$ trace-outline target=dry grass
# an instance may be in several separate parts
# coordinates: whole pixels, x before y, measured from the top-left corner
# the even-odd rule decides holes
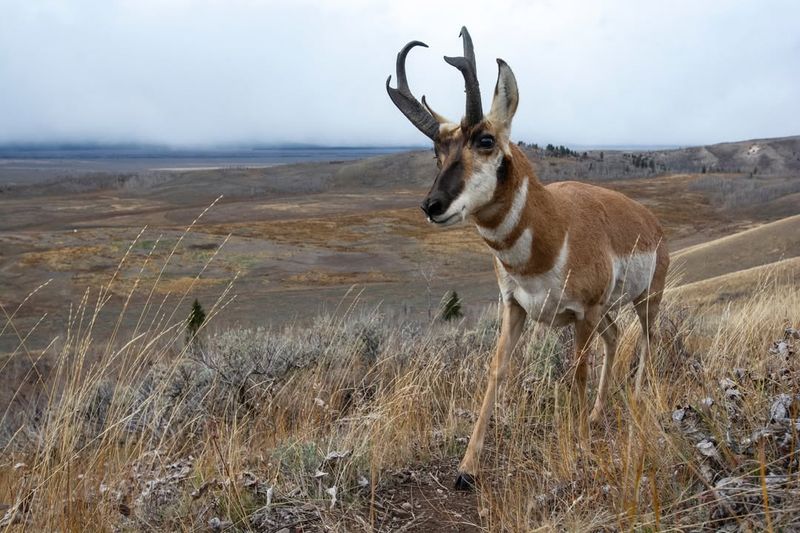
[[[419,209],[415,208],[376,209],[366,213],[346,214],[335,213],[324,216],[275,221],[239,223],[205,226],[204,231],[213,234],[225,234],[232,233],[239,236],[265,238],[279,243],[305,247],[316,246],[336,250],[352,250],[354,244],[379,240],[382,235],[389,242],[401,238],[418,240],[431,250],[453,252],[473,251],[484,244],[468,225],[451,228],[444,231],[431,232],[429,225],[420,214]]]
[[[670,293],[671,298],[679,300],[698,309],[710,310],[711,307],[714,312],[723,312],[726,306],[748,300],[756,293],[767,291],[772,292],[784,292],[800,285],[800,257],[794,257],[763,265],[744,269],[686,284],[676,288]]]
[[[91,258],[108,253],[110,251],[100,246],[72,246],[38,252],[29,252],[22,255],[21,259],[21,263],[26,266],[36,266],[44,263],[49,269],[56,271],[68,271],[74,268],[75,262],[86,262]]]
[[[296,284],[325,285],[333,285],[363,283],[386,282],[395,280],[395,278],[382,272],[371,271],[363,272],[335,272],[320,270],[309,270],[302,273],[289,276],[283,280],[289,283]]]
[[[697,311],[670,294],[663,311],[646,393],[635,402],[626,383],[638,330],[627,313],[618,318],[624,333],[614,369],[616,386],[604,424],[584,439],[569,390],[569,334],[530,324],[517,351],[509,381],[500,398],[484,456],[479,490],[473,497],[453,493],[449,486],[477,409],[496,332],[493,309],[473,327],[405,323],[359,307],[357,299],[306,329],[201,331],[196,341],[186,343],[184,325],[194,282],[182,283],[172,301],[160,295],[161,278],[149,286],[134,283],[130,291],[144,296],[142,308],[122,310],[139,316],[132,332],[112,328],[108,338],[95,338],[94,328],[116,280],[118,275],[74,305],[68,331],[43,354],[28,353],[23,342],[12,357],[33,358],[54,354],[51,372],[36,378],[40,395],[16,399],[3,415],[0,501],[10,505],[0,525],[4,530],[57,531],[117,530],[172,531],[204,530],[271,531],[287,526],[301,530],[588,530],[787,530],[800,527],[797,420],[800,342],[791,336],[800,314],[800,291],[796,285],[764,284],[718,312]],[[209,310],[210,324],[234,298],[229,284]],[[6,329],[13,331],[13,310],[6,310]],[[164,273],[182,237],[159,271]]]

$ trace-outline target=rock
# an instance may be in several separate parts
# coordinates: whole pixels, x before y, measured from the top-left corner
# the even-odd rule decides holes
[[[788,419],[793,401],[792,395],[787,394],[779,394],[774,398],[770,408],[770,422],[779,422]]]
[[[345,458],[349,456],[353,452],[349,450],[347,451],[332,451],[328,453],[324,459],[324,462],[329,462]]]
[[[742,395],[740,391],[736,388],[727,388],[729,389],[725,389],[725,393],[726,399],[741,399]]]
[[[333,510],[337,502],[337,488],[336,486],[332,486],[325,491],[327,494],[331,496],[331,500],[330,509]]]
[[[672,412],[672,418],[674,422],[680,422],[685,418],[686,414],[686,408],[680,408]]]
[[[720,459],[719,453],[714,442],[708,439],[704,439],[696,445],[696,447],[700,453],[703,456],[715,459]]]
[[[232,526],[232,522],[228,521],[224,521],[217,517],[212,517],[208,522],[209,528],[215,531],[221,531],[228,528]]]

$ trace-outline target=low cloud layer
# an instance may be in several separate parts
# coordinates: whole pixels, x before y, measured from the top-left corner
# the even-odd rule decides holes
[[[496,77],[495,57],[504,57],[516,72],[522,95],[512,137],[526,141],[583,144],[690,144],[797,134],[800,111],[800,4],[790,1],[710,2],[446,1],[371,2],[363,0],[321,2],[132,0],[128,1],[0,1],[0,143],[40,141],[154,142],[184,145],[263,142],[308,142],[334,144],[425,144],[425,140],[392,105],[384,90],[385,79],[393,71],[396,51],[412,38],[428,42],[430,49],[415,49],[409,57],[409,81],[417,96],[425,93],[436,110],[455,119],[463,114],[463,82],[458,72],[442,61],[442,55],[460,55],[459,28],[467,24],[474,39],[486,109]]]

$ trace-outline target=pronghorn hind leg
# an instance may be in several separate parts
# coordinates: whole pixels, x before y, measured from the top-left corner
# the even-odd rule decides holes
[[[638,353],[638,358],[635,381],[635,394],[638,396],[642,388],[648,362],[650,358],[652,344],[656,319],[659,311],[660,301],[660,293],[647,295],[647,293],[635,303],[634,307],[642,328],[642,337],[637,347]]]
[[[572,388],[573,396],[577,396],[577,403],[581,430],[583,431],[585,424],[587,413],[586,385],[588,376],[588,362],[591,351],[591,344],[600,320],[599,313],[597,309],[592,308],[586,312],[584,318],[575,322],[575,365]]]
[[[494,357],[492,361],[487,386],[478,418],[476,422],[464,456],[459,467],[459,474],[454,487],[460,490],[470,490],[474,487],[478,464],[488,424],[494,408],[498,388],[502,382],[507,371],[508,359],[521,336],[526,316],[525,310],[513,299],[503,305],[501,331]]]
[[[607,397],[607,393],[611,376],[611,370],[615,356],[617,346],[618,334],[618,329],[613,317],[606,313],[601,319],[599,326],[599,332],[603,340],[604,346],[604,356],[595,403],[590,416],[590,423],[594,424],[601,420],[605,404]]]
[[[634,308],[640,322],[643,334],[640,342],[637,347],[639,352],[635,382],[635,394],[637,398],[642,388],[646,370],[652,347],[653,335],[666,281],[666,277],[669,264],[669,259],[665,243],[661,241],[657,250],[656,264],[650,288],[634,299]]]

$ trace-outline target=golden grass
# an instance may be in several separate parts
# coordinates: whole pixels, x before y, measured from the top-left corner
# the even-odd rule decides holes
[[[26,266],[31,266],[46,265],[49,269],[57,271],[67,271],[72,270],[77,262],[87,261],[88,262],[95,261],[97,256],[110,253],[108,249],[102,246],[72,246],[37,252],[28,252],[22,255],[21,259],[21,263]]]
[[[186,293],[193,289],[198,289],[206,287],[210,287],[227,284],[227,280],[211,278],[203,278],[199,279],[195,277],[184,276],[174,277],[161,281],[156,289],[159,294],[165,294],[169,293],[182,294]]]
[[[43,392],[39,415],[22,418],[14,434],[6,436],[0,467],[0,501],[12,505],[1,528],[40,531],[138,530],[189,531],[206,529],[271,530],[291,525],[307,530],[352,531],[394,530],[405,524],[429,531],[457,524],[476,531],[702,530],[730,524],[752,527],[797,528],[798,503],[781,495],[798,491],[795,451],[787,458],[776,443],[766,443],[758,450],[733,448],[726,436],[739,442],[769,419],[769,404],[776,394],[797,392],[798,362],[771,359],[772,340],[782,337],[786,321],[800,318],[800,291],[796,285],[762,284],[721,311],[713,313],[686,305],[688,286],[667,294],[645,395],[635,401],[627,380],[638,330],[630,313],[618,317],[623,334],[613,371],[616,385],[604,424],[584,436],[569,388],[568,340],[539,325],[529,324],[513,361],[509,379],[500,396],[483,459],[480,488],[473,499],[450,493],[450,479],[437,477],[454,471],[479,403],[495,331],[484,324],[464,332],[453,326],[432,325],[415,336],[375,314],[361,327],[352,305],[311,328],[296,328],[226,351],[185,341],[184,323],[190,291],[200,278],[181,281],[178,301],[167,308],[156,287],[136,284],[129,291],[144,296],[142,308],[122,310],[139,316],[132,332],[114,328],[108,338],[94,338],[94,326],[118,276],[84,296],[73,308],[69,330],[54,349],[53,372],[39,381]],[[237,378],[245,354],[306,352],[312,342],[316,356],[289,363],[287,372],[274,376],[259,366]],[[713,488],[722,476],[744,482],[756,479],[755,505],[728,512]],[[713,459],[698,452],[697,443],[671,420],[675,406],[690,406],[702,415],[703,432],[712,438]],[[419,487],[443,509],[392,506],[397,494],[409,494],[408,483]],[[208,311],[210,321],[233,300],[230,285]],[[735,380],[741,398],[734,406],[723,379]],[[788,472],[788,481],[774,489],[767,477]],[[790,378],[769,377],[777,364]],[[180,238],[160,270],[162,274],[184,237]],[[2,424],[14,421],[6,411]]]
[[[202,231],[213,234],[234,234],[238,236],[264,238],[280,243],[301,246],[316,246],[336,250],[352,251],[352,244],[362,243],[379,244],[384,240],[390,242],[399,237],[417,240],[432,250],[456,252],[473,251],[484,245],[473,229],[465,225],[441,231],[431,231],[430,226],[424,219],[417,208],[397,208],[371,211],[363,214],[333,215],[289,220],[267,221],[257,221],[245,223],[206,225]]]
[[[320,270],[310,270],[294,275],[288,276],[284,281],[291,283],[321,285],[334,285],[364,283],[370,283],[394,281],[393,277],[381,272],[372,271],[368,272],[336,272]]]

